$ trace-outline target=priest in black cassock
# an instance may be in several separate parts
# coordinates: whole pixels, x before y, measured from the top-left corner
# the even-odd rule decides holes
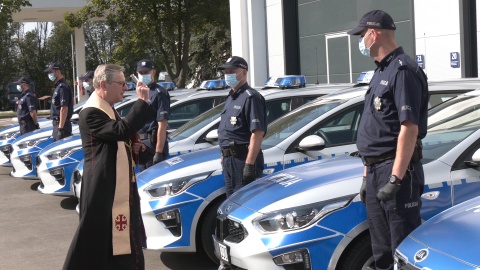
[[[81,136],[85,157],[80,204],[80,221],[66,258],[63,269],[72,270],[145,269],[142,247],[146,247],[146,238],[140,210],[139,196],[133,170],[133,162],[132,139],[138,130],[144,125],[148,115],[156,113],[147,102],[149,98],[149,88],[142,83],[138,83],[136,89],[139,99],[134,105],[128,115],[122,120],[113,107],[115,103],[123,100],[123,94],[127,89],[122,67],[111,64],[97,66],[92,83],[95,89],[80,113],[79,122]]]

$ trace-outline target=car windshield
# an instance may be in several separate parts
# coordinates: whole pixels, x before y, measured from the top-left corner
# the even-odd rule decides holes
[[[321,100],[314,101],[278,119],[268,126],[267,133],[262,143],[262,149],[268,149],[276,145],[287,138],[295,132],[299,130],[325,113],[347,101],[346,99],[337,99],[333,100],[329,99],[319,99]]]
[[[174,141],[181,140],[187,138],[201,129],[208,124],[215,120],[219,118],[222,111],[224,107],[223,103],[219,105],[194,118],[188,122],[181,126],[173,132],[169,134],[169,138]]]
[[[439,158],[458,144],[474,132],[480,128],[480,96],[470,96],[466,95],[453,99],[441,104],[434,108],[429,112],[428,125],[428,129],[426,137],[422,140],[423,144],[423,157],[422,162],[425,164]]]

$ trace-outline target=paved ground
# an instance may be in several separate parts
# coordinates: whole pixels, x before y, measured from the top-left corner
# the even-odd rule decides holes
[[[36,270],[55,269],[61,269],[70,243],[78,223],[78,217],[75,211],[76,199],[69,197],[61,197],[41,194],[36,191],[39,181],[14,178],[8,175],[12,168],[0,167],[0,269]],[[146,270],[164,270],[169,269],[194,270],[213,270],[219,268],[212,263],[205,256],[187,253],[161,253],[156,251],[145,250]]]

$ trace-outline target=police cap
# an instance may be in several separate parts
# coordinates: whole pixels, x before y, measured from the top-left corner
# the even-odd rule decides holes
[[[229,58],[223,66],[220,66],[216,69],[218,70],[231,69],[242,68],[248,70],[248,65],[246,61],[241,57],[237,56],[233,56]]]
[[[359,35],[366,28],[372,28],[392,30],[396,30],[395,24],[391,16],[387,13],[381,10],[372,10],[363,15],[359,22],[358,26],[347,32],[347,34],[352,35]]]
[[[44,72],[50,72],[54,70],[63,70],[63,65],[61,63],[57,62],[52,62],[54,63],[49,64],[47,68],[47,69],[44,70]]]
[[[137,72],[140,71],[149,71],[153,69],[154,69],[154,65],[153,61],[146,59],[142,59],[144,60],[140,60],[137,64],[137,69],[136,67]]]
[[[20,79],[14,82],[13,83],[18,85],[22,83],[30,84],[31,80],[29,78],[25,77],[21,77]]]

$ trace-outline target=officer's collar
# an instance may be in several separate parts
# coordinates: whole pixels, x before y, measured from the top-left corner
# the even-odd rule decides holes
[[[398,47],[382,59],[380,62],[376,61],[375,62],[375,63],[379,69],[380,67],[382,70],[389,65],[389,63],[399,55],[404,53],[403,49],[402,47]]]
[[[245,82],[240,88],[235,91],[232,89],[230,90],[229,95],[232,96],[233,99],[236,99],[241,93],[250,88],[247,82]]]
[[[60,83],[65,82],[66,82],[65,79],[66,78],[62,78],[58,80],[55,84],[55,86],[58,86]]]
[[[153,91],[157,89],[158,87],[159,89],[159,85],[155,82],[154,81],[148,86],[149,88],[149,89]]]
[[[23,96],[27,94],[27,93],[31,93],[31,89],[30,88],[28,89],[23,91],[21,95]]]

